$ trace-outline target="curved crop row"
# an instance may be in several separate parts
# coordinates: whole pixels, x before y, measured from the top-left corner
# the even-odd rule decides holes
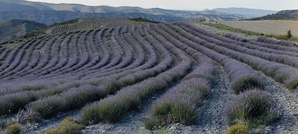
[[[85,19],[77,19],[76,22],[62,25],[56,26],[52,28],[50,28],[45,32],[48,34],[55,34],[68,32],[75,31],[87,30],[101,28],[113,27],[120,26],[131,25],[132,23],[133,22],[127,19],[113,18],[87,18]]]
[[[231,43],[225,40],[228,40],[224,37],[213,34],[210,33],[206,35],[206,33],[200,34],[200,32],[196,32],[196,35],[201,38],[211,43],[218,44],[216,45],[222,46],[231,50],[232,50],[247,54],[257,57],[259,57],[266,60],[280,63],[288,65],[295,67],[298,67],[298,61],[296,57],[286,56],[288,55],[283,55],[272,53],[262,52],[257,50],[246,48],[248,47],[242,46],[245,44],[239,45],[238,45],[239,43],[238,42],[234,43]]]
[[[281,40],[277,40],[269,38],[264,36],[260,36],[257,40],[259,42],[270,44],[278,45],[292,47],[296,44],[294,43],[289,41]]]
[[[47,118],[51,117],[55,115],[60,112],[63,112],[81,107],[89,102],[91,102],[95,100],[90,98],[95,95],[95,97],[97,93],[94,94],[94,92],[98,92],[98,96],[96,98],[97,100],[104,97],[105,96],[109,93],[113,93],[117,90],[122,86],[126,86],[127,84],[127,78],[123,78],[118,81],[115,81],[115,83],[112,83],[111,79],[105,78],[106,84],[101,84],[101,88],[94,89],[89,91],[90,90],[83,92],[86,93],[79,98],[85,98],[85,99],[81,99],[77,101],[75,101],[78,96],[78,95],[82,94],[80,88],[76,88],[70,89],[60,94],[43,99],[37,101],[30,104],[29,103],[29,108],[36,112],[41,114],[42,117]],[[165,60],[163,60],[160,64],[153,68],[136,73],[132,75],[137,79],[132,79],[134,80],[128,84],[132,84],[137,81],[144,79],[149,76],[152,75],[157,74],[168,68],[168,67],[172,62],[171,58],[166,55],[164,56]],[[119,87],[117,87],[117,82],[122,84],[118,85]],[[73,107],[69,107],[69,105],[74,105]],[[55,109],[55,111],[51,111],[51,109]],[[70,98],[68,99],[64,99],[65,97]],[[108,85],[113,84],[112,87]],[[113,88],[114,89],[109,89],[109,88]]]
[[[297,87],[298,83],[298,73],[297,69],[283,64],[277,63],[262,59],[257,57],[242,53],[234,51],[230,49],[217,45],[213,43],[206,42],[206,41],[195,36],[192,36],[191,40],[192,39],[204,46],[210,48],[211,48],[216,51],[234,58],[238,60],[248,64],[248,65],[257,70],[259,70],[272,77],[277,81],[282,83],[288,87],[290,89],[294,89]],[[195,35],[198,34],[199,30],[201,30],[194,27],[191,29],[186,26],[182,25],[180,25],[183,29]],[[206,31],[203,30],[205,33]]]
[[[231,88],[237,93],[253,88],[263,88],[263,85],[259,76],[253,69],[242,63],[225,55],[216,52],[211,49],[205,47],[196,43],[198,41],[194,40],[192,35],[181,30],[178,31],[179,35],[173,31],[177,31],[177,27],[172,26],[173,30],[168,30],[169,33],[173,35],[174,38],[178,39],[182,42],[202,53],[206,55],[219,63],[223,66],[229,77],[231,85]]]
[[[151,116],[145,122],[145,126],[149,129],[158,128],[158,126],[163,126],[172,123],[181,123],[185,125],[189,125],[193,123],[199,114],[199,108],[202,104],[204,99],[208,93],[211,89],[211,84],[213,79],[212,75],[215,67],[215,63],[210,59],[206,57],[202,56],[197,60],[203,62],[199,62],[197,67],[189,74],[185,77],[183,81],[168,91],[156,101],[152,107]]]
[[[169,44],[167,45],[163,44],[167,49],[176,55],[180,62],[172,68],[156,76],[145,80],[135,85],[126,87],[127,88],[122,89],[113,96],[104,99],[98,102],[96,102],[84,108],[82,112],[82,122],[86,124],[91,122],[93,123],[102,121],[103,122],[114,122],[120,119],[129,111],[136,108],[140,104],[141,100],[146,99],[154,93],[161,90],[164,90],[171,82],[184,76],[191,67],[191,60],[186,56],[185,56],[184,52],[179,51]]]

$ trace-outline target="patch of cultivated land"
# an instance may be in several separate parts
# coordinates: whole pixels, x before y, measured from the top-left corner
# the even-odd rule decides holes
[[[260,21],[235,21],[219,22],[221,23],[228,26],[245,30],[257,32],[267,34],[279,35],[283,35],[287,33],[288,30],[291,30],[293,36],[298,36],[298,21],[280,20],[262,20]]]
[[[70,22],[51,27],[43,34],[35,37],[24,38],[0,45],[0,134],[8,130],[17,130],[19,125],[11,125],[19,122],[22,134],[61,133],[105,134],[110,133],[129,134],[134,133],[149,134],[153,133],[194,134],[201,133],[212,134],[216,133],[224,134],[227,130],[231,131],[232,125],[237,124],[244,130],[249,129],[240,133],[263,133],[267,134],[292,133],[298,132],[298,96],[297,92],[298,80],[298,47],[289,42],[282,42],[263,37],[248,36],[198,24],[179,23],[175,24],[136,22],[125,19],[93,18]]]

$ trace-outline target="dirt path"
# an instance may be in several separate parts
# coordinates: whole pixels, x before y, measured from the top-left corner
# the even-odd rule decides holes
[[[206,103],[203,105],[203,109],[202,114],[198,120],[198,133],[206,133],[210,134],[219,133],[224,133],[224,132],[228,127],[224,113],[224,110],[227,103],[233,96],[233,94],[230,89],[229,91],[228,84],[228,80],[225,75],[222,67],[217,67],[214,74],[215,80],[212,87],[212,91],[209,93],[209,97],[210,98],[206,99]]]

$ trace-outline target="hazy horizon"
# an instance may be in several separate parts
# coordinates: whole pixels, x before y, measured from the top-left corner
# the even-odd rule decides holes
[[[243,1],[229,0],[222,1],[214,0],[182,0],[155,0],[147,1],[149,0],[144,1],[140,0],[128,0],[124,1],[116,0],[103,0],[99,1],[89,0],[26,0],[28,1],[41,2],[54,3],[58,4],[59,3],[66,3],[81,4],[91,6],[100,6],[102,5],[119,7],[117,6],[135,6],[145,8],[162,8],[167,9],[190,10],[202,10],[206,9],[223,8],[233,7],[250,8],[256,9],[273,10],[277,11],[281,10],[292,9],[298,9],[298,1],[289,0],[285,0],[282,2],[275,0],[241,0]]]

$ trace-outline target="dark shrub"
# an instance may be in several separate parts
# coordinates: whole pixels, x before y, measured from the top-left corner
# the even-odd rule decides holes
[[[92,103],[92,104],[85,106],[82,110],[80,121],[83,125],[94,124],[92,123],[98,122],[100,121],[100,117],[99,117],[97,113],[96,115],[96,110],[98,103]]]
[[[154,117],[153,117],[146,119],[144,122],[145,128],[148,129],[152,130],[158,128],[161,123],[161,119]]]

